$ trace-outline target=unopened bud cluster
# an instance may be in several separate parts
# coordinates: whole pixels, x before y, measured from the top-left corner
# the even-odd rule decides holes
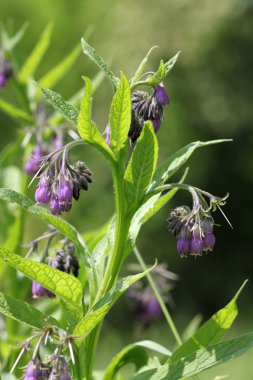
[[[168,221],[168,228],[177,238],[177,248],[178,252],[181,257],[185,257],[191,255],[199,256],[203,254],[203,252],[212,251],[214,247],[215,243],[215,236],[213,232],[214,221],[210,214],[201,216],[199,213],[193,214],[188,206],[182,206],[178,207],[171,212]]]
[[[132,95],[132,113],[131,124],[129,132],[129,137],[132,142],[136,141],[140,134],[143,127],[144,122],[149,120],[152,121],[155,132],[159,130],[161,124],[161,120],[163,115],[163,108],[169,104],[169,98],[167,92],[161,84],[159,85],[155,85],[153,91],[151,95],[146,91],[142,91],[136,90]]]
[[[72,244],[67,244],[60,249],[55,251],[53,256],[47,258],[47,264],[53,268],[69,274],[71,273],[76,277],[78,276],[79,266],[78,258],[74,255],[75,251],[75,246]],[[33,280],[32,287],[32,293],[34,298],[40,298],[46,296],[50,297],[54,297],[54,294],[45,288],[40,284],[34,281]]]

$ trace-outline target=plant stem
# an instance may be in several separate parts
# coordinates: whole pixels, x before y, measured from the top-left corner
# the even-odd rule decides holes
[[[179,346],[182,345],[182,341],[179,334],[177,329],[169,312],[167,308],[153,279],[149,272],[148,274],[147,272],[146,276],[149,283],[155,295],[163,313],[166,320],[177,343]],[[139,263],[144,271],[148,269],[137,247],[134,247],[134,252]]]

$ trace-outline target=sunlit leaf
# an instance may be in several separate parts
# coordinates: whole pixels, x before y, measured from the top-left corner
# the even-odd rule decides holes
[[[32,116],[17,107],[16,107],[2,99],[0,99],[0,109],[4,112],[9,116],[15,119],[24,124],[34,124],[34,120]]]

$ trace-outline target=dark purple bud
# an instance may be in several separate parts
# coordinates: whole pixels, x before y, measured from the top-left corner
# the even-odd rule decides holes
[[[7,82],[7,78],[3,72],[0,72],[0,88],[6,87],[5,86]]]
[[[168,95],[163,86],[159,85],[156,85],[155,88],[155,95],[156,99],[160,106],[165,106],[169,104],[169,99]]]
[[[152,297],[148,303],[146,308],[145,319],[148,320],[152,320],[160,318],[162,315],[161,307],[160,306],[156,298],[154,297]]]
[[[75,277],[78,277],[79,266],[79,262],[77,257],[75,256],[71,258],[71,264],[72,272]]]
[[[160,128],[161,124],[161,119],[159,118],[155,118],[157,119],[153,119],[152,121],[155,133],[157,133]]]
[[[25,166],[25,170],[28,175],[34,175],[39,171],[43,156],[44,156],[42,149],[38,146],[34,148],[34,149]]]
[[[26,372],[24,378],[24,380],[39,380],[40,378],[40,370],[39,372],[38,367],[32,359],[28,364]]]
[[[212,251],[215,245],[215,243],[216,239],[214,234],[212,233],[208,233],[204,236],[203,240],[204,244],[204,250],[207,250]]]
[[[59,380],[72,380],[72,379],[69,373],[65,373],[65,374],[60,375]]]
[[[58,198],[55,194],[53,194],[51,195],[50,204],[50,210],[53,215],[61,215],[62,212]]]
[[[191,253],[190,251],[191,255],[201,255],[204,249],[204,242],[201,236],[201,234],[198,227],[193,231],[191,242],[191,248],[190,246]]]
[[[190,253],[191,247],[191,241],[189,239],[182,237],[180,237],[177,242],[177,248],[178,252],[181,257],[185,257]]]

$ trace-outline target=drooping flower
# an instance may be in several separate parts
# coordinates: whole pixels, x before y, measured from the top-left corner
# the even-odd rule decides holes
[[[45,288],[40,284],[35,281],[33,281],[32,284],[32,294],[34,298],[40,298],[46,296],[50,296],[48,297],[52,298],[56,296],[51,292]]]
[[[36,364],[34,360],[32,360],[28,363],[27,368],[23,379],[26,380],[40,380],[41,378],[41,371],[39,369],[39,365],[37,362]]]
[[[13,71],[12,66],[3,56],[3,54],[1,51],[0,56],[0,88],[2,88],[6,86],[8,80],[12,75]]]
[[[33,150],[28,160],[25,165],[25,170],[28,175],[33,176],[39,171],[41,163],[42,163],[42,158],[44,157],[45,153],[42,148],[41,144],[38,143]]]

